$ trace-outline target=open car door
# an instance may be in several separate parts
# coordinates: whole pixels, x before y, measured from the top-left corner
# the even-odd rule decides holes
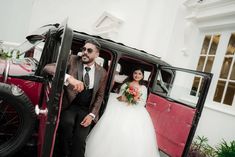
[[[73,30],[68,27],[67,26],[67,20],[65,20],[59,27],[57,31],[60,40],[55,44],[58,44],[58,50],[54,53],[58,53],[54,55],[57,56],[56,63],[56,70],[55,75],[51,84],[48,95],[47,106],[48,114],[47,114],[45,130],[44,138],[42,146],[41,154],[38,156],[46,157],[50,157],[53,155],[53,151],[56,133],[59,121],[60,111],[61,107],[62,91],[64,83],[64,78],[66,70],[68,57],[71,47],[73,35]]]
[[[208,91],[212,78],[212,74],[179,68],[172,67],[166,66],[160,66],[155,79],[154,84],[151,90],[148,98],[146,107],[149,112],[153,122],[155,129],[157,138],[158,146],[161,151],[168,156],[173,157],[186,157],[188,152],[196,130]]]

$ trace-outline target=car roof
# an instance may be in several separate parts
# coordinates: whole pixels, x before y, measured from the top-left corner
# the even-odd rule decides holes
[[[160,59],[162,58],[155,55],[149,53],[143,50],[141,50],[131,47],[128,46],[123,44],[123,43],[113,41],[113,40],[103,38],[100,36],[95,35],[91,35],[87,33],[83,32],[81,32],[74,30],[74,40],[84,40],[84,41],[89,38],[92,38],[98,40],[101,44],[103,48],[118,52],[119,53],[125,54],[130,56],[132,57],[136,57],[142,59],[146,60],[145,61],[157,64],[162,65],[170,66],[170,64],[166,63],[166,62]]]
[[[130,57],[146,61],[146,62],[153,63],[159,65],[171,66],[171,65],[161,59],[161,57],[149,53],[143,50],[140,50],[136,48],[131,47],[119,42],[114,41],[110,39],[106,39],[101,37],[102,36],[92,35],[84,32],[76,31],[78,30],[73,30],[74,36],[73,35],[73,40],[83,42],[87,39],[92,38],[98,40],[101,44],[103,49],[104,48],[112,51],[116,51],[117,53],[121,53]],[[57,28],[62,29],[58,23],[54,24],[48,24],[41,27],[32,34],[46,34],[47,30],[51,28]]]

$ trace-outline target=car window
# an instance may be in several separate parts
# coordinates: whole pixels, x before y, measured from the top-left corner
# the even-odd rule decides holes
[[[97,57],[95,60],[95,62],[99,65],[103,67],[104,65],[104,59],[100,57]]]
[[[133,68],[137,66],[143,68],[144,72],[143,86],[144,84],[148,89],[149,85],[150,79],[152,73],[152,69],[153,69],[152,65],[148,65],[148,64],[142,61],[136,60],[135,58],[125,57],[121,57],[119,61],[116,66],[116,68],[113,81],[113,85],[112,92],[119,92],[119,89],[121,86],[125,81],[128,77],[129,76],[131,75]]]
[[[155,85],[154,92],[158,93],[158,94],[167,96],[170,99],[184,103],[186,105],[195,107],[198,101],[198,98],[200,97],[194,97],[191,95],[193,91],[192,90],[189,85],[192,83],[196,74],[188,73],[180,71],[175,71],[173,76],[172,74],[171,76],[170,72],[164,71],[160,71],[159,75],[157,76],[157,80]],[[174,76],[174,80],[171,79],[173,78],[170,78]]]
[[[172,78],[173,80],[173,75],[170,73],[166,71],[162,70],[160,70],[157,76],[156,87],[155,85],[154,91],[158,93],[159,94],[164,95],[168,95],[170,91],[171,83]]]
[[[40,43],[40,44],[35,46],[33,56],[33,58],[37,60],[38,62],[40,60],[43,48],[45,43],[44,42]]]
[[[144,80],[147,81],[148,81],[151,74],[151,71],[144,71]]]
[[[22,44],[15,48],[13,52],[14,54],[13,56],[21,58],[28,57],[32,57],[38,61],[39,61],[43,47],[44,47],[44,42],[41,40],[37,41],[33,43],[32,43],[28,41],[23,42]],[[17,56],[18,55],[20,56]]]

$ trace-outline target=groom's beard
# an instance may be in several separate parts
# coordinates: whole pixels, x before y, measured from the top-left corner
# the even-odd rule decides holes
[[[86,55],[82,55],[82,62],[85,64],[91,63],[93,60],[91,59]]]

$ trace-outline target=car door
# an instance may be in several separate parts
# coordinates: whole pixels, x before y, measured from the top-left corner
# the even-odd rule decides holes
[[[159,66],[155,80],[152,88],[148,97],[146,107],[152,119],[155,129],[158,146],[161,152],[166,155],[172,157],[186,157],[196,130],[205,101],[212,78],[212,74],[179,68],[172,67],[168,66]]]
[[[45,125],[40,125],[41,128],[45,128],[42,134],[43,135],[42,146],[41,150],[39,150],[40,152],[38,153],[40,157],[51,157],[53,154],[53,150],[55,139],[55,137],[59,121],[61,106],[62,91],[64,82],[64,78],[66,70],[68,57],[70,50],[72,42],[73,35],[73,31],[67,26],[67,20],[65,20],[59,27],[57,31],[58,34],[61,38],[61,40],[53,44],[59,44],[58,51],[54,56],[57,56],[56,63],[56,70],[55,75],[53,78],[53,80],[49,89],[49,93],[44,94],[49,96],[48,97],[46,101],[47,103],[47,108],[46,108],[48,112]]]

